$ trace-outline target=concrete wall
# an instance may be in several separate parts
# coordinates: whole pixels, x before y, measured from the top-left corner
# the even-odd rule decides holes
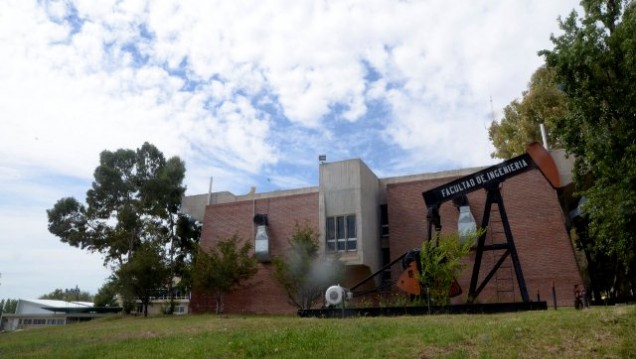
[[[572,171],[574,167],[575,158],[574,155],[567,156],[565,149],[557,149],[549,151],[552,157],[559,172],[560,178],[560,183],[562,187],[567,185],[573,182],[573,176]]]
[[[372,273],[380,269],[381,258],[380,251],[380,235],[379,231],[380,227],[380,182],[373,172],[361,161],[360,174],[361,179],[360,194],[358,227],[361,234],[359,236],[359,245],[362,249],[361,254],[361,263],[369,267]],[[379,284],[380,277],[376,277],[376,284]]]
[[[326,217],[352,214],[356,214],[357,242],[357,250],[349,252],[339,252],[341,260],[349,265],[363,265],[368,267],[371,272],[379,269],[379,224],[380,186],[379,180],[371,170],[359,159],[320,164],[320,225],[322,230],[320,240],[323,252],[325,248],[325,237]]]

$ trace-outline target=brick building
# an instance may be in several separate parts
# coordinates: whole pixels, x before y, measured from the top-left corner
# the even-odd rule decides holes
[[[422,192],[479,170],[473,169],[379,179],[360,159],[320,164],[319,186],[315,187],[266,193],[252,193],[236,196],[228,192],[221,192],[185,197],[183,207],[203,222],[201,246],[209,249],[217,241],[237,234],[242,238],[254,242],[258,230],[253,218],[259,214],[267,216],[268,244],[264,247],[256,243],[255,250],[270,257],[284,255],[296,223],[309,224],[320,232],[321,252],[337,251],[347,268],[347,279],[341,285],[347,287],[370,275],[407,251],[420,246],[427,234],[427,209],[422,198]],[[559,306],[573,306],[573,286],[582,282],[556,192],[538,170],[530,170],[502,182],[501,191],[529,295],[533,301],[539,296],[551,303],[553,282]],[[225,311],[229,313],[293,313],[297,309],[290,305],[284,292],[274,278],[272,263],[261,261],[256,277],[245,287],[225,296]],[[521,298],[509,256],[477,298],[476,303],[520,302]],[[440,207],[442,232],[457,232],[458,210],[450,202]],[[470,209],[477,223],[481,223],[486,198],[484,189],[468,194]],[[467,259],[468,264],[458,281],[464,293],[453,302],[466,302],[475,253],[471,253]],[[194,291],[190,305],[193,312],[213,311],[215,305],[213,299]],[[500,243],[506,239],[493,211],[486,238],[487,244]],[[378,286],[397,279],[402,268],[396,264],[392,270],[376,277],[368,286]],[[495,251],[484,252],[480,274],[482,279],[502,254]]]

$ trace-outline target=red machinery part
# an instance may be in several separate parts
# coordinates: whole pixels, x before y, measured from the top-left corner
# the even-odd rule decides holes
[[[558,169],[551,155],[541,144],[535,142],[526,146],[526,153],[528,153],[537,167],[552,186],[555,189],[560,187],[560,178]]]

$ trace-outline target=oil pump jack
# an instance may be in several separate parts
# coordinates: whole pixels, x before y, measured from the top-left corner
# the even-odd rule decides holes
[[[481,234],[474,249],[475,257],[468,296],[468,302],[472,303],[492,278],[507,258],[510,256],[521,297],[524,303],[530,302],[522,270],[500,188],[501,183],[510,178],[532,169],[538,169],[555,189],[559,187],[559,175],[558,170],[550,154],[539,143],[532,143],[526,147],[526,153],[503,162],[429,190],[422,193],[427,208],[428,236],[427,240],[432,240],[433,236],[441,231],[441,220],[439,212],[440,207],[443,203],[453,200],[458,201],[469,193],[482,189],[486,190],[486,200],[480,228],[487,228],[491,219],[492,204],[497,204],[505,236],[505,243],[485,245],[486,233]],[[498,260],[480,284],[478,283],[483,254],[487,251],[504,251]]]
[[[500,189],[502,183],[506,180],[533,169],[538,169],[555,189],[559,187],[559,175],[558,170],[549,152],[538,143],[532,143],[526,147],[526,153],[479,171],[426,191],[422,193],[427,209],[427,217],[428,227],[426,240],[433,240],[441,230],[440,206],[449,201],[461,202],[466,199],[467,194],[482,189],[486,191],[486,199],[480,228],[487,228],[490,224],[492,205],[497,204],[505,236],[505,243],[485,245],[486,233],[482,233],[473,249],[475,253],[475,257],[468,296],[468,304],[473,303],[507,258],[510,255],[522,301],[526,304],[530,301],[523,274]],[[326,294],[326,299],[329,304],[337,304],[347,296],[353,296],[360,294],[354,291],[363,284],[401,260],[404,271],[396,283],[397,287],[408,293],[416,295],[420,295],[419,273],[412,273],[416,271],[421,272],[419,261],[419,250],[414,250],[403,254],[392,261],[379,270],[356,284],[349,289],[350,294],[346,294],[344,288],[337,286],[330,287]],[[482,262],[483,254],[488,251],[504,251],[481,283],[478,283]],[[461,289],[450,289],[453,291],[461,293]]]

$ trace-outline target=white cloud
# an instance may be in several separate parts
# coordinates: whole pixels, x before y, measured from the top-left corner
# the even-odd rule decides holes
[[[46,222],[46,213],[41,207],[25,206],[9,209],[0,206],[0,227],[3,228],[2,240],[0,240],[0,262],[2,266],[0,270],[2,274],[0,290],[0,298],[36,298],[57,288],[71,288],[77,285],[83,290],[95,293],[109,275],[110,271],[102,266],[103,260],[98,254],[89,255],[84,251],[64,244],[47,232],[46,227],[41,225]]]

